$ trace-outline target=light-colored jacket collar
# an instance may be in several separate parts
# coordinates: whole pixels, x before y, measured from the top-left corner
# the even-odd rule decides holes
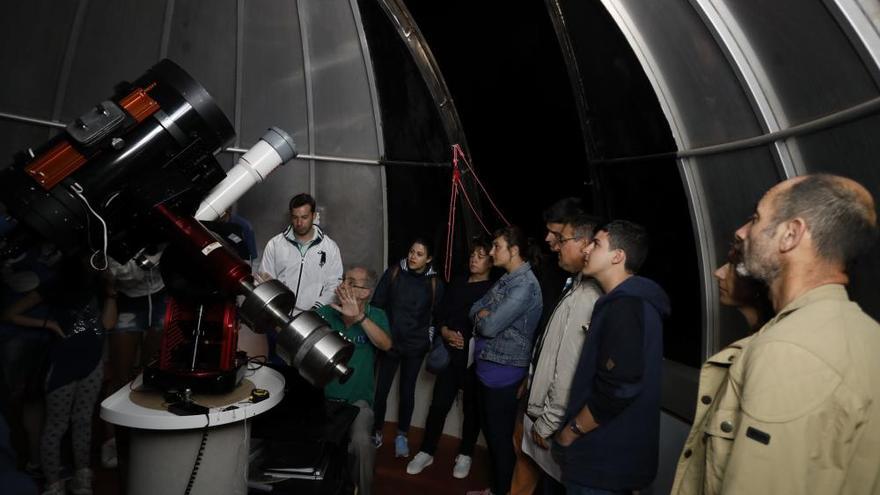
[[[793,312],[806,306],[822,300],[837,300],[846,301],[850,299],[843,284],[825,284],[814,288],[801,295],[787,305],[772,319],[766,323],[762,329],[771,327]]]
[[[429,264],[426,271],[422,273],[418,274],[413,272],[414,275],[427,276],[434,276],[438,274],[434,269],[432,265]],[[407,272],[411,271],[408,267],[407,260],[406,256],[400,260],[399,265],[401,270]]]
[[[324,239],[324,234],[321,228],[315,223],[313,226],[314,233],[313,238],[306,244],[318,244]],[[292,226],[288,226],[286,230],[283,233],[284,237],[289,241],[299,246],[303,246],[303,243],[296,239],[296,237],[293,231]]]

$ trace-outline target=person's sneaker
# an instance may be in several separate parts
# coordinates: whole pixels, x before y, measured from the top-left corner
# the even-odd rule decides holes
[[[399,433],[395,439],[395,457],[402,458],[409,457],[409,452],[408,441],[407,437],[403,434]]]
[[[433,456],[428,454],[425,452],[419,451],[415,456],[408,464],[406,469],[407,473],[411,475],[415,475],[421,473],[426,467],[430,466],[433,462]]]
[[[378,431],[375,431],[371,438],[373,444],[376,449],[380,448],[383,444],[383,434],[381,431],[377,430]]]
[[[45,485],[41,495],[66,495],[65,484],[65,480],[58,480],[58,481]]]
[[[463,479],[467,477],[471,468],[472,462],[471,456],[460,454],[455,458],[455,462],[453,470],[453,474],[454,478],[459,479]]]
[[[92,477],[93,477],[91,469],[87,468],[81,468],[76,471],[74,476],[70,481],[68,485],[70,492],[74,495],[93,495],[92,484]]]
[[[101,463],[102,467],[110,469],[118,467],[118,462],[116,442],[115,437],[104,442],[101,448]]]

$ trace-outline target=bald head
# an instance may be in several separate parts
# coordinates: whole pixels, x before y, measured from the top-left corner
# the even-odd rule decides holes
[[[852,179],[826,174],[813,174],[787,180],[773,187],[767,194],[767,199],[772,199],[773,211],[771,227],[796,218],[802,218],[812,238],[817,254],[826,261],[845,264],[870,249],[877,237],[877,214],[874,199],[866,188]]]

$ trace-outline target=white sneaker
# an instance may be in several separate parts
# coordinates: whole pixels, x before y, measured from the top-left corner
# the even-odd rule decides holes
[[[104,442],[101,448],[101,463],[102,467],[110,469],[118,467],[118,460],[116,442],[115,437]]]
[[[453,474],[454,478],[459,479],[463,479],[467,477],[471,468],[472,462],[471,456],[460,454],[455,458],[455,462],[453,470]]]
[[[93,495],[92,482],[92,477],[93,477],[91,469],[87,468],[81,468],[76,471],[74,476],[70,481],[68,488],[73,495]]]
[[[416,455],[408,464],[406,469],[407,473],[413,475],[421,473],[426,467],[430,466],[433,462],[433,456],[430,455],[424,452],[420,451]]]

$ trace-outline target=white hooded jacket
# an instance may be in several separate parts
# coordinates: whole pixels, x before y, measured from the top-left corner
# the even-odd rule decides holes
[[[303,245],[295,237],[291,227],[270,239],[265,248],[258,271],[282,282],[296,294],[296,313],[317,308],[332,302],[335,297],[335,289],[339,284],[343,274],[341,255],[337,244],[315,224],[313,240],[304,249],[304,254],[299,250]]]

